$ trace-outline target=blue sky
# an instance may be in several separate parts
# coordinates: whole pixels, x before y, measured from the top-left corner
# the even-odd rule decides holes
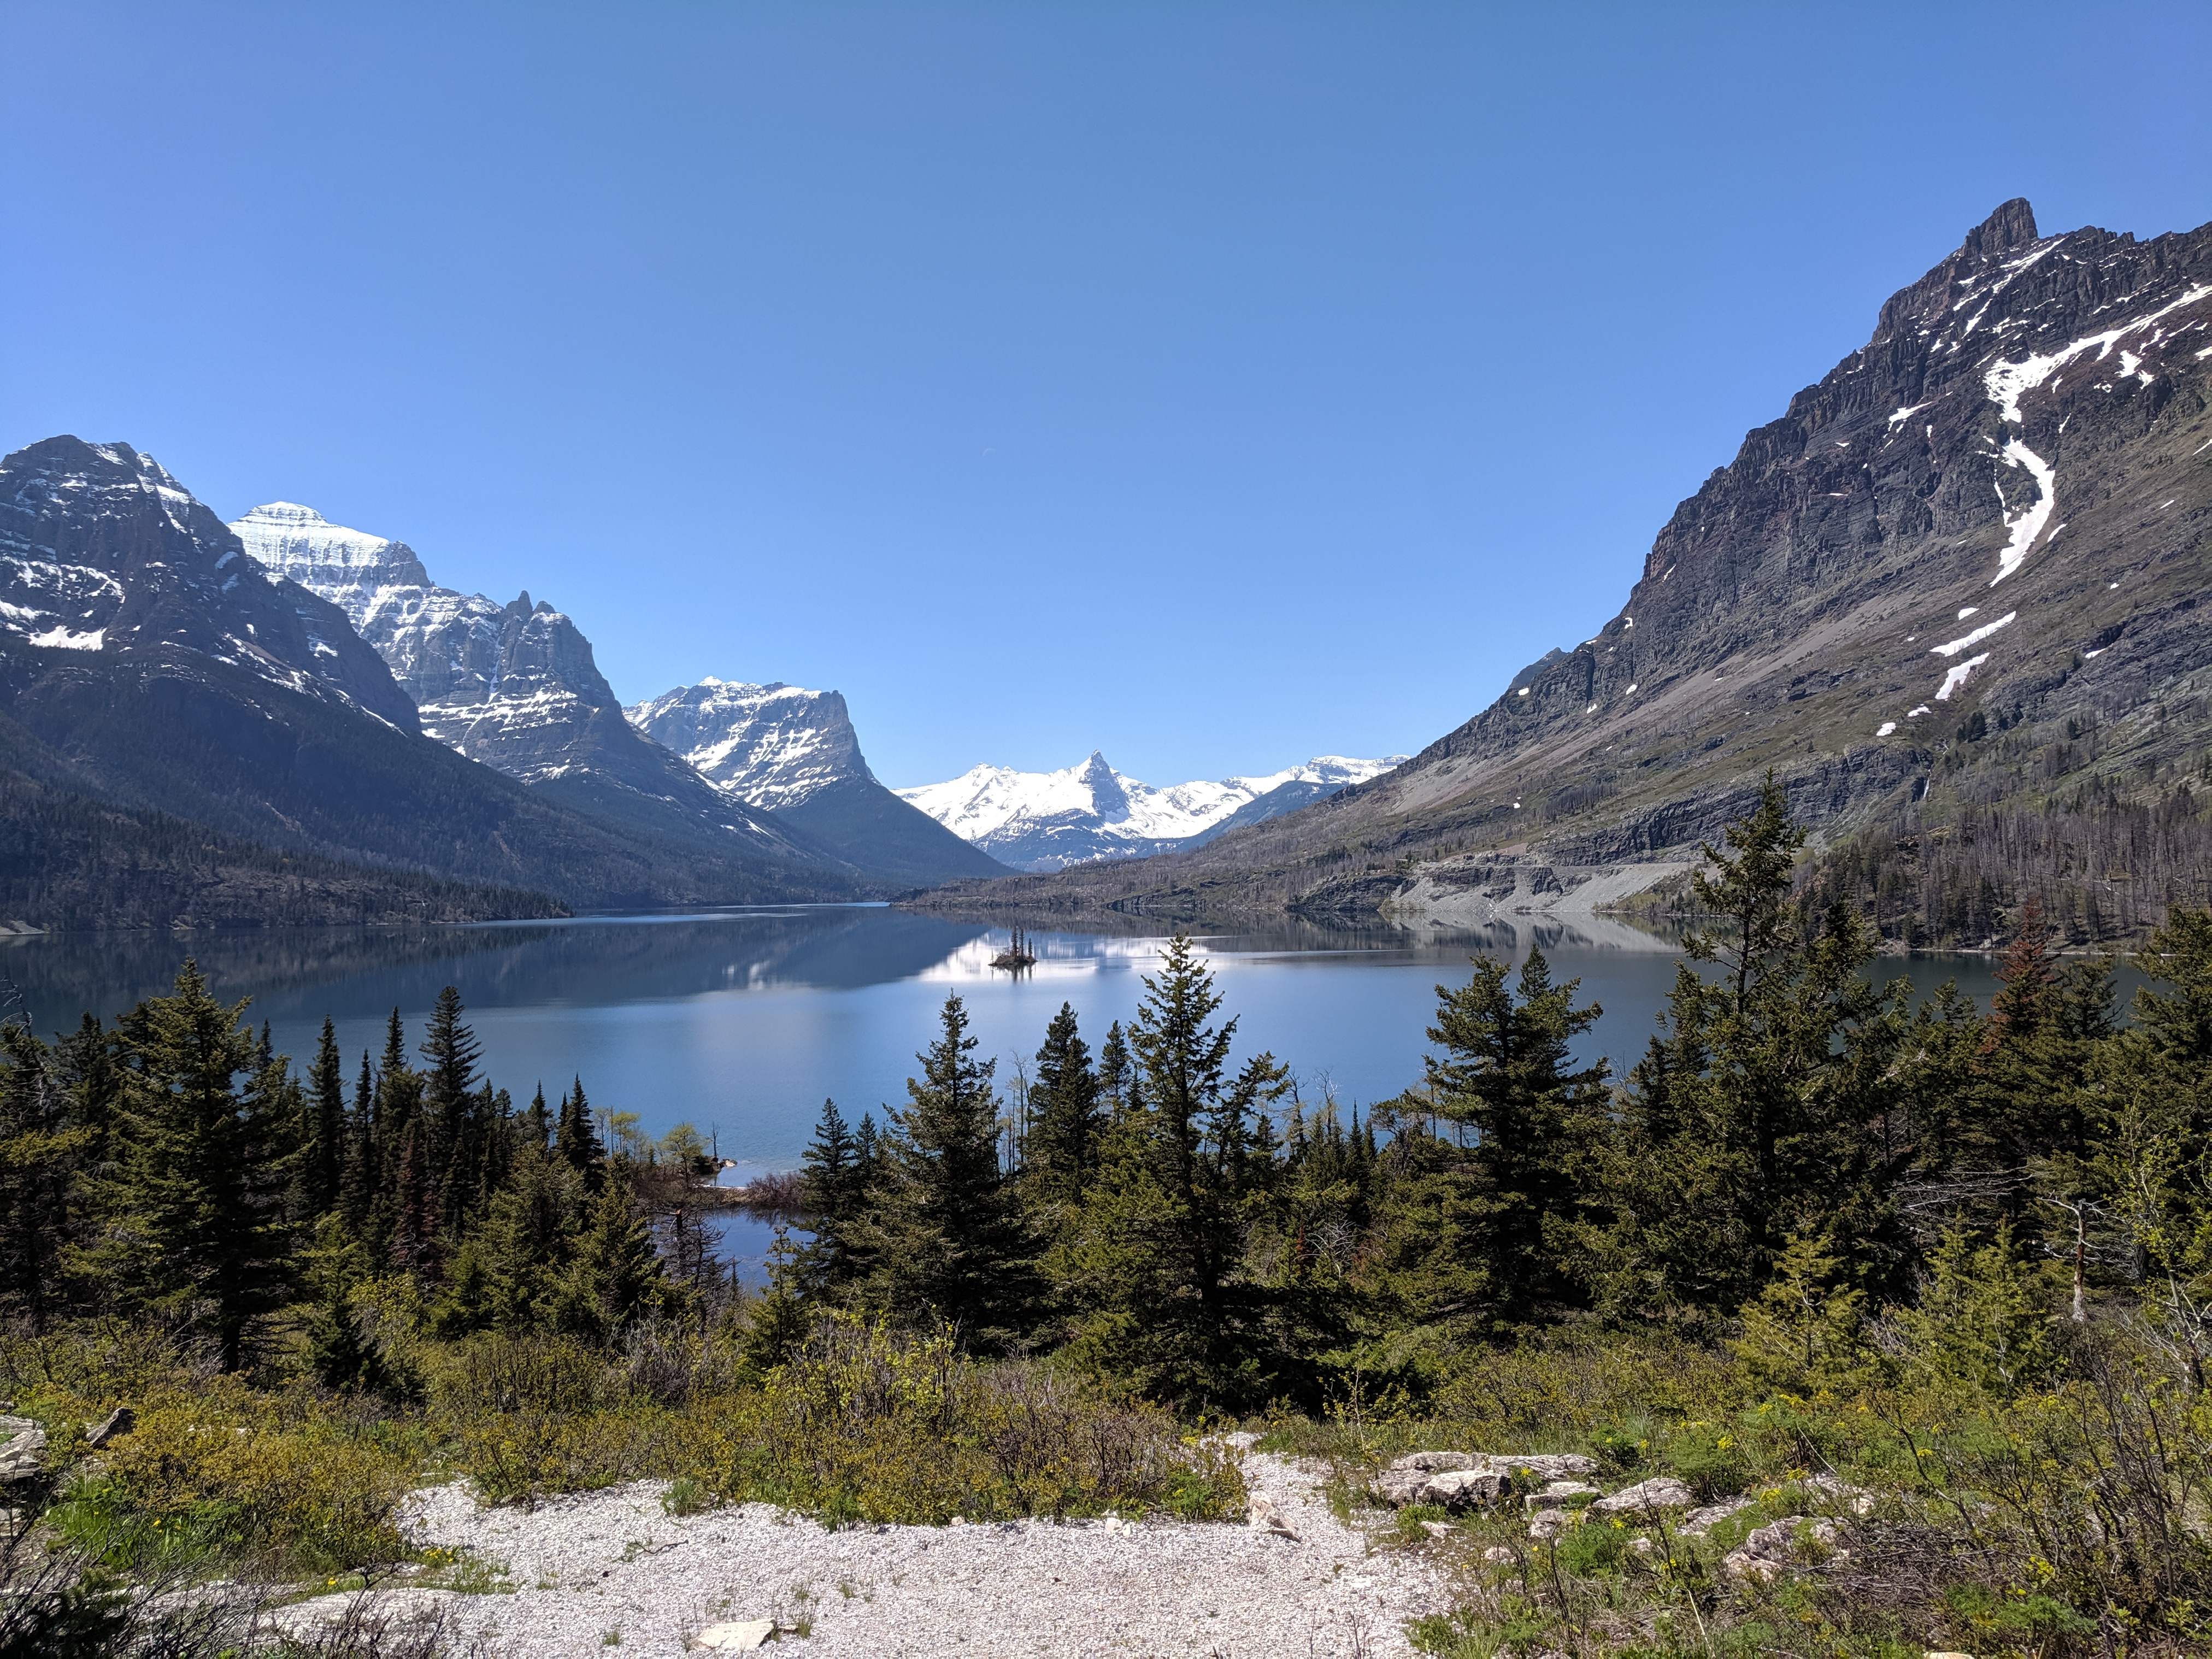
[[[1881,301],[1941,258],[2002,198],[2027,195],[2045,232],[2092,223],[2148,235],[2212,219],[2212,11],[2201,4],[1782,7],[1179,4],[131,7],[0,4],[9,231],[0,268],[0,448],[64,430],[149,449],[226,517],[276,497],[414,544],[441,581],[506,599],[523,586],[574,615],[625,698],[712,674],[842,689],[878,775],[899,786],[949,776],[979,761],[1045,769],[1099,749],[1153,782],[1419,748],[1477,710],[1525,663],[1613,615],[1673,505],[1868,333]]]

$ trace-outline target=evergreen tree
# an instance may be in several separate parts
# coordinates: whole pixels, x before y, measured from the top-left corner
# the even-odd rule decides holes
[[[560,1103],[554,1150],[581,1179],[588,1194],[597,1196],[606,1177],[606,1154],[579,1076],[569,1092],[564,1094]]]
[[[807,1297],[817,1299],[839,1293],[855,1276],[859,1263],[852,1236],[866,1202],[865,1176],[856,1142],[833,1100],[825,1099],[813,1138],[802,1159],[802,1197],[812,1239],[795,1254],[793,1273],[795,1284]]]
[[[441,1324],[452,1335],[480,1328],[520,1334],[544,1327],[553,1316],[577,1231],[580,1181],[565,1164],[544,1153],[524,1152],[509,1182],[493,1196],[481,1224],[457,1253]]]
[[[1065,1003],[1051,1021],[1036,1059],[1037,1078],[1028,1091],[1031,1120],[1024,1152],[1024,1178],[1034,1202],[1048,1213],[1079,1204],[1097,1169],[1102,1120],[1098,1081],[1071,1004]]]
[[[1232,1164],[1218,1155],[1225,1127],[1252,1103],[1238,1101],[1225,1074],[1236,1022],[1212,1024],[1221,1000],[1187,935],[1171,939],[1127,1041],[1142,1075],[1103,1144],[1100,1168],[1075,1226],[1051,1257],[1051,1270],[1075,1314],[1075,1352],[1085,1363],[1148,1395],[1197,1405],[1249,1399],[1265,1392],[1265,1295],[1243,1270],[1248,1216],[1223,1176]]]
[[[668,1307],[673,1298],[648,1229],[633,1212],[628,1197],[616,1183],[607,1182],[592,1205],[586,1224],[575,1243],[563,1316],[564,1328],[602,1340],[609,1340],[637,1319]]]
[[[301,1164],[303,1212],[311,1218],[328,1212],[339,1204],[347,1159],[346,1121],[343,1061],[336,1041],[334,1022],[325,1018],[310,1082],[310,1104]]]
[[[1770,775],[1756,811],[1727,829],[1728,854],[1707,846],[1692,886],[1703,908],[1724,920],[1720,933],[1686,940],[1687,957],[1718,969],[1710,980],[1684,963],[1670,999],[1665,1031],[1634,1070],[1596,1156],[1580,1220],[1559,1230],[1563,1244],[1572,1239],[1575,1270],[1607,1310],[1729,1315],[1757,1293],[1792,1235],[1827,1237],[1865,1285],[1898,1285],[1910,1261],[1891,1195],[1910,1151],[1883,1140],[1874,1056],[1891,1051],[1895,1004],[1859,976],[1875,955],[1871,934],[1850,907],[1832,905],[1815,941],[1799,937],[1788,903],[1792,858],[1806,833],[1789,819],[1782,791]]]
[[[1109,1122],[1118,1122],[1136,1103],[1137,1091],[1133,1066],[1121,1024],[1118,1020],[1111,1022],[1101,1047],[1097,1063],[1098,1099]]]
[[[394,1216],[390,1252],[393,1265],[421,1279],[434,1282],[441,1275],[443,1257],[437,1243],[441,1218],[427,1144],[428,1133],[422,1122],[410,1119],[402,1130],[397,1155],[393,1198]]]
[[[375,1255],[381,1255],[388,1231],[378,1212],[383,1195],[383,1162],[376,1135],[374,1087],[369,1055],[364,1049],[348,1123],[340,1208],[348,1224]]]
[[[447,985],[439,993],[420,1052],[428,1065],[423,1074],[423,1099],[430,1126],[430,1156],[438,1186],[441,1210],[449,1224],[459,1226],[470,1212],[483,1188],[483,1164],[489,1135],[477,1108],[475,1071],[481,1052],[471,1030],[460,1020],[464,1007],[456,987]]]
[[[553,1121],[544,1096],[542,1081],[538,1085],[531,1104],[522,1118],[522,1134],[526,1146],[534,1146],[542,1150],[550,1150],[552,1145]]]
[[[870,1299],[904,1317],[936,1316],[953,1324],[967,1344],[983,1348],[1004,1346],[1026,1322],[1031,1296],[1030,1243],[998,1160],[997,1100],[993,1086],[994,1060],[976,1061],[964,1006],[957,994],[941,1009],[941,1037],[920,1055],[923,1076],[908,1080],[908,1104],[892,1114],[892,1128],[879,1141],[880,1170],[867,1212],[854,1232],[872,1262]]]
[[[12,1020],[0,1024],[0,1306],[21,1318],[33,1334],[41,1334],[66,1304],[64,1261],[79,1231],[76,1188],[100,1137],[77,1111],[82,1097],[67,1085],[58,1057],[24,1026]]]
[[[283,1303],[288,1288],[288,1235],[281,1208],[295,1122],[291,1102],[272,1077],[279,1062],[258,1066],[261,1046],[242,1019],[244,1002],[226,1009],[210,996],[195,963],[188,960],[177,975],[173,995],[143,1001],[125,1019],[127,1060],[118,1105],[120,1159],[99,1194],[105,1232],[91,1261],[121,1305],[152,1312],[210,1339],[224,1370],[240,1367],[258,1322]]]
[[[1492,957],[1477,957],[1470,983],[1456,989],[1438,985],[1439,1017],[1426,1036],[1445,1055],[1426,1059],[1425,1109],[1452,1128],[1463,1152],[1453,1172],[1469,1188],[1455,1209],[1462,1247],[1470,1250],[1487,1280],[1482,1296],[1495,1318],[1511,1324],[1572,1304],[1577,1293],[1559,1267],[1557,1247],[1564,1229],[1576,1218],[1579,1144],[1605,1112],[1607,1066],[1603,1060],[1578,1070],[1570,1067],[1569,1046],[1601,1017],[1597,1005],[1573,1006],[1578,981],[1555,987],[1541,951],[1532,949],[1520,974],[1517,1000],[1507,985],[1507,964]]]

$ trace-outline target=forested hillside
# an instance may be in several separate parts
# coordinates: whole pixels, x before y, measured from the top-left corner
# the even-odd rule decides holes
[[[1701,915],[1661,1029],[1642,1054],[1601,1060],[1582,1050],[1595,1012],[1536,954],[1441,988],[1424,1085],[1364,1113],[1304,1093],[1276,1056],[1246,1051],[1194,945],[1171,941],[1133,1020],[1088,1034],[1064,1006],[1018,1091],[980,1059],[958,996],[885,1121],[825,1104],[769,1288],[737,1288],[701,1222],[710,1161],[686,1125],[651,1140],[629,1115],[595,1114],[580,1082],[524,1103],[483,1076],[458,995],[447,992],[418,1047],[394,1018],[380,1054],[289,1061],[185,966],[171,994],[50,1041],[0,1025],[0,1373],[26,1425],[9,1455],[38,1547],[8,1552],[0,1635],[27,1652],[77,1639],[174,1653],[175,1596],[133,1602],[128,1587],[208,1575],[361,1583],[407,1557],[392,1506],[430,1470],[465,1475],[491,1501],[657,1475],[675,1506],[765,1498],[846,1520],[1129,1512],[1233,1516],[1243,1502],[1232,1447],[1174,1426],[1245,1419],[1270,1444],[1334,1460],[1340,1502],[1459,1577],[1461,1605],[1411,1632],[1434,1652],[2193,1654],[2212,1640],[2212,1566],[2196,1521],[2212,1488],[2203,1307],[2212,1291],[2212,910],[2177,912],[2139,959],[2151,983],[2124,1012],[2100,963],[2063,963],[2034,916],[2010,939],[1992,1006],[1870,981],[1875,934],[1846,901],[1801,924],[1790,874],[1805,836],[1774,786],[1692,880]],[[1631,1486],[1592,1510],[1600,1486],[1530,1474],[1539,1463]],[[1400,1453],[1486,1447],[1491,1461],[1395,1462]]]

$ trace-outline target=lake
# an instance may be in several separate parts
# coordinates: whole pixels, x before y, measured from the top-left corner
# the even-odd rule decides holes
[[[167,986],[188,950],[222,999],[252,998],[249,1018],[269,1022],[277,1048],[305,1063],[326,1014],[335,1020],[351,1077],[397,1006],[414,1045],[441,987],[458,987],[492,1079],[523,1104],[541,1081],[550,1100],[578,1076],[597,1108],[637,1112],[651,1133],[688,1120],[742,1164],[769,1170],[796,1166],[825,1096],[853,1119],[900,1100],[948,992],[963,997],[982,1055],[996,1057],[1002,1082],[1033,1054],[1054,1012],[1071,1002],[1094,1052],[1110,1020],[1132,1018],[1163,942],[1161,933],[1039,932],[1031,941],[1039,964],[1017,979],[988,965],[1009,938],[1003,927],[872,906],[750,908],[460,927],[245,931],[179,937],[116,934],[20,937],[0,945],[2,986],[42,1033],[72,1026],[85,1010],[109,1018]],[[1483,951],[1518,961],[1534,944],[1605,1012],[1583,1046],[1623,1066],[1641,1053],[1674,978],[1674,945],[1616,922],[1541,918],[1501,921],[1481,932],[1339,931],[1287,921],[1254,931],[1198,935],[1237,1033],[1235,1062],[1265,1048],[1291,1066],[1309,1104],[1332,1092],[1345,1107],[1387,1098],[1419,1079],[1437,982],[1463,982],[1470,955]],[[1984,999],[1996,985],[1989,957],[1966,956],[1882,961],[1876,977],[1906,976],[1924,994],[1949,976]],[[731,1242],[749,1255],[766,1237],[740,1226]]]

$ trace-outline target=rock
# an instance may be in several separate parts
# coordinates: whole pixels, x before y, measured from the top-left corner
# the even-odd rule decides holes
[[[1540,1491],[1524,1498],[1524,1504],[1531,1509],[1571,1506],[1576,1500],[1602,1497],[1601,1488],[1588,1483],[1571,1480],[1554,1480],[1545,1486]]]
[[[1516,1560],[1515,1551],[1502,1546],[1491,1546],[1483,1550],[1482,1558],[1486,1562],[1494,1564],[1507,1564]]]
[[[1568,1512],[1563,1510],[1553,1509],[1540,1511],[1533,1517],[1529,1528],[1529,1536],[1540,1540],[1554,1537],[1567,1526],[1570,1517]]]
[[[1420,1523],[1424,1530],[1433,1539],[1443,1539],[1449,1536],[1454,1529],[1449,1523],[1434,1521],[1425,1521]]]
[[[706,1627],[698,1633],[694,1644],[700,1649],[720,1651],[746,1651],[758,1650],[773,1638],[776,1631],[775,1622],[771,1618],[754,1620],[718,1623]]]
[[[1656,1547],[1650,1539],[1640,1536],[1629,1540],[1626,1547],[1630,1553],[1639,1557],[1648,1557],[1652,1553]]]
[[[1872,1514],[1876,1501],[1874,1494],[1867,1489],[1844,1482],[1834,1475],[1823,1474],[1811,1476],[1802,1483],[1808,1488],[1835,1499],[1859,1517]]]
[[[1416,1502],[1437,1504],[1456,1512],[1471,1507],[1493,1505],[1510,1494],[1512,1484],[1510,1477],[1501,1473],[1478,1468],[1443,1472],[1431,1476],[1418,1491]]]
[[[1975,1659],[1974,1656],[1960,1652],[1951,1651],[1925,1650],[1923,1659]]]
[[[1505,1454],[1425,1451],[1410,1454],[1395,1461],[1370,1484],[1370,1491],[1383,1502],[1397,1507],[1413,1503],[1446,1502],[1445,1498],[1427,1493],[1435,1476],[1443,1474],[1474,1473],[1499,1476],[1508,1484],[1496,1495],[1502,1496],[1513,1482],[1536,1480],[1549,1481],[1594,1473],[1598,1467],[1595,1460],[1580,1454]]]
[[[0,1484],[33,1478],[41,1472],[47,1438],[44,1427],[22,1418],[0,1418],[0,1431],[9,1432],[11,1437],[0,1448]]]
[[[1713,1525],[1751,1506],[1754,1500],[1747,1495],[1739,1495],[1710,1505],[1692,1510],[1681,1518],[1680,1529],[1686,1533],[1703,1534]]]
[[[1839,1530],[1833,1522],[1792,1515],[1753,1530],[1747,1535],[1741,1546],[1723,1559],[1723,1571],[1731,1577],[1751,1582],[1771,1583],[1789,1568],[1811,1559],[1832,1559],[1847,1554],[1836,1547]]]
[[[1636,1484],[1599,1500],[1591,1506],[1595,1511],[1608,1514],[1650,1510],[1664,1508],[1688,1508],[1694,1504],[1694,1496],[1683,1482],[1672,1476],[1658,1476]]]
[[[88,1448],[98,1449],[112,1437],[132,1432],[135,1428],[135,1412],[127,1406],[118,1406],[104,1419],[87,1433],[86,1438]]]
[[[1571,1477],[1583,1477],[1595,1474],[1600,1467],[1595,1459],[1585,1455],[1568,1453],[1542,1454],[1484,1454],[1480,1460],[1482,1466],[1496,1468],[1513,1474],[1553,1481]]]
[[[1254,1493],[1248,1501],[1248,1524],[1252,1529],[1296,1540],[1297,1534],[1279,1512],[1273,1500],[1263,1494]]]

